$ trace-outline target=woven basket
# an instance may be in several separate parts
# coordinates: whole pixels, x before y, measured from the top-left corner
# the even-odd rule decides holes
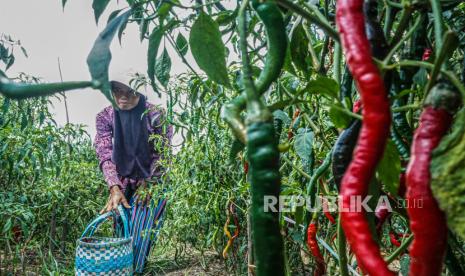
[[[95,231],[101,223],[114,214],[113,212],[109,212],[98,217],[87,226],[81,237],[77,242],[75,265],[75,271],[76,275],[119,275],[124,276],[129,275],[133,275],[133,252],[132,239],[129,233],[128,221],[121,205],[117,207],[123,223],[124,232],[123,237],[117,238],[93,237]]]

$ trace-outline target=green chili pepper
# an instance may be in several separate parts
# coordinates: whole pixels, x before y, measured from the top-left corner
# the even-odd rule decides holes
[[[271,211],[265,212],[264,207],[264,200],[265,196],[271,196],[278,198],[280,191],[279,158],[278,146],[275,138],[273,122],[255,122],[247,126],[247,143],[249,166],[249,174],[251,186],[251,191],[252,203],[251,210],[252,234],[255,254],[256,276],[275,275],[284,275],[283,250],[283,244],[279,226],[279,214]]]
[[[86,88],[89,87],[96,88],[100,87],[98,82],[85,81],[75,82],[48,83],[40,84],[35,84],[17,83],[10,80],[6,78],[0,77],[0,93],[6,97],[16,99],[22,99],[34,97],[45,96],[51,95],[55,93],[71,90]]]
[[[340,94],[339,96],[342,103],[346,104],[346,108],[352,109],[352,89],[353,79],[349,69],[347,65],[346,64],[340,90]]]
[[[307,186],[307,195],[309,195],[311,199],[312,205],[313,206],[314,206],[316,193],[316,184],[319,178],[326,172],[329,167],[331,163],[332,152],[332,148],[326,155],[324,160],[322,164],[316,169],[309,182]]]
[[[395,125],[393,125],[392,128],[391,133],[391,137],[398,151],[400,156],[404,159],[409,159],[409,145],[408,145],[404,142],[397,129]]]
[[[247,39],[246,35],[247,27],[245,23],[245,11],[248,1],[244,1],[241,6],[239,14],[239,24],[240,44],[243,66],[243,87],[246,94],[247,120],[247,146],[252,203],[251,212],[252,239],[254,244],[256,276],[277,275],[285,275],[283,239],[280,232],[279,213],[269,210],[265,211],[265,197],[269,196],[278,199],[280,191],[279,156],[278,143],[275,133],[273,119],[270,112],[260,99],[261,91],[256,88],[252,79],[251,68],[247,52]],[[254,1],[253,5],[261,17],[273,18],[278,17],[282,19],[280,13],[272,14],[279,11],[275,3]],[[282,66],[273,70],[278,72],[273,79],[269,79],[270,84],[278,76]]]
[[[252,1],[253,6],[264,25],[266,29],[268,50],[266,55],[264,67],[255,83],[257,94],[262,95],[279,75],[284,64],[287,47],[287,37],[284,20],[278,6],[273,2]],[[228,124],[232,129],[236,137],[240,140],[245,143],[245,128],[239,113],[246,107],[246,94],[241,94],[230,102],[224,105],[221,112],[221,116]]]

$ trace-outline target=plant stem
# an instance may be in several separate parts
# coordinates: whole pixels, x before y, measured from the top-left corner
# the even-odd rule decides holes
[[[393,11],[392,7],[388,5],[387,4],[385,12],[384,25],[384,34],[387,41],[389,41],[389,38],[392,27],[392,25],[394,21],[395,11]]]
[[[390,255],[388,257],[386,260],[386,263],[389,264],[395,260],[400,254],[404,252],[413,240],[413,235],[410,235],[409,237],[405,239],[401,245]]]
[[[435,53],[436,51],[436,56],[439,56],[440,51],[442,47],[443,41],[442,41],[444,29],[443,25],[442,14],[441,5],[440,0],[430,0],[433,14],[434,29],[435,41],[436,45]]]
[[[330,106],[331,107],[347,115],[356,119],[362,120],[363,119],[362,115],[352,112],[345,108],[343,108],[334,104]]]
[[[339,216],[337,227],[337,247],[339,258],[339,267],[341,275],[342,276],[348,276],[349,272],[347,266],[348,265],[346,247],[346,240],[345,235],[342,228],[341,221],[340,217]]]
[[[418,67],[427,69],[432,70],[434,66],[433,64],[427,62],[412,60],[404,60],[397,63],[391,64],[384,67],[382,68],[385,70],[391,70],[398,67]],[[465,98],[465,87],[453,72],[447,70],[441,69],[441,73],[449,79],[453,85],[457,88],[461,95],[464,100]]]
[[[404,7],[403,6],[401,3],[397,3],[389,0],[385,0],[385,1],[387,5],[387,7],[391,7],[400,8],[400,9]]]
[[[393,113],[400,112],[402,112],[414,109],[420,109],[421,107],[421,105],[415,104],[409,104],[411,105],[406,105],[395,108],[393,108],[391,109]]]
[[[434,66],[431,72],[430,78],[425,88],[424,100],[428,94],[429,90],[433,87],[436,82],[439,73],[444,64],[452,54],[458,46],[459,44],[458,38],[454,31],[448,31],[444,36],[442,47],[440,48],[435,60]]]
[[[334,51],[334,62],[333,64],[334,68],[333,73],[333,77],[337,82],[339,85],[340,87],[341,85],[341,74],[342,54],[342,48],[340,44],[341,43],[336,42],[335,44]]]
[[[311,178],[311,176],[305,172],[291,161],[287,156],[283,155],[282,156],[281,158],[294,169],[301,175],[306,178],[310,180]]]
[[[238,27],[240,40],[239,43],[241,52],[242,68],[243,75],[242,80],[244,88],[247,98],[247,109],[249,113],[249,117],[261,116],[264,107],[260,100],[260,96],[254,83],[252,76],[252,69],[249,58],[248,54],[247,33],[246,16],[245,12],[250,1],[246,0],[242,2],[239,10],[238,19]]]
[[[330,24],[325,16],[320,11],[315,5],[306,3],[303,3],[303,5],[312,11],[320,20],[322,22],[329,26],[330,26]]]
[[[387,65],[395,53],[402,45],[405,41],[411,37],[418,27],[421,21],[421,16],[419,16],[415,22],[414,26],[410,29],[406,35],[402,37],[402,39],[393,47],[391,49],[383,61],[383,64]]]
[[[393,45],[398,43],[398,42],[401,38],[403,33],[407,27],[411,17],[413,10],[411,6],[406,6],[402,11],[401,18],[395,33],[391,41],[390,40],[390,45]]]
[[[322,29],[327,35],[331,37],[335,40],[339,42],[340,40],[339,36],[335,29],[330,25],[320,20],[319,17],[314,15],[303,9],[297,5],[287,0],[277,0],[278,5],[279,5],[288,9],[301,16],[308,21],[316,25]]]

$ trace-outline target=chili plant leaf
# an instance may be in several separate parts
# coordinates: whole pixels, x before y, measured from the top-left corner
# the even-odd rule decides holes
[[[26,58],[28,58],[28,54],[26,50],[22,45],[20,48]]]
[[[313,141],[314,137],[314,133],[312,131],[305,129],[302,128],[298,129],[297,134],[295,137],[294,148],[296,153],[300,158],[304,160],[308,160],[311,158],[312,154]]]
[[[148,28],[150,21],[148,20],[142,19],[139,27],[140,35],[140,41],[142,42],[144,40],[147,33]]]
[[[229,87],[230,85],[226,65],[225,52],[225,48],[218,25],[210,16],[203,12],[201,12],[191,29],[189,40],[189,44],[191,49],[192,54],[199,67],[205,72],[210,79],[218,83]]]
[[[132,10],[130,10],[117,17],[108,23],[105,29],[100,33],[95,42],[92,49],[87,58],[87,62],[89,69],[91,75],[93,80],[100,82],[100,90],[114,106],[115,104],[111,91],[109,80],[109,76],[108,72],[110,63],[112,57],[110,49],[110,45],[113,39],[118,28],[125,22],[126,22],[131,14]]]
[[[156,61],[157,63],[156,56],[157,58],[158,49],[165,31],[165,28],[161,27],[156,27],[152,32],[149,38],[147,61],[148,66],[147,73],[152,85],[153,90],[158,93],[158,87],[156,86],[155,79]]]
[[[92,5],[93,11],[94,9],[94,14],[96,22],[97,24],[98,22],[100,17],[108,5],[110,1],[111,0],[94,0]]]
[[[223,11],[219,12],[216,18],[216,22],[221,26],[225,26],[233,22],[235,19],[237,15],[237,10],[233,11]]]
[[[237,139],[234,139],[233,143],[232,143],[229,155],[229,162],[230,164],[234,164],[237,157],[237,154],[245,148],[245,145]]]
[[[337,99],[338,95],[339,87],[338,83],[333,79],[332,78],[324,77],[321,76],[316,79],[310,81],[305,89],[308,92],[316,94],[321,94],[321,95],[331,99]]]
[[[309,60],[310,56],[308,48],[309,41],[307,37],[303,26],[299,23],[293,30],[291,37],[290,45],[290,49],[291,59],[294,64],[296,68],[303,72],[304,74],[308,74],[310,69],[311,60]]]
[[[120,13],[122,9],[118,9],[118,10],[113,11],[109,16],[107,20],[107,24],[113,19]]]
[[[331,121],[337,129],[338,128],[347,128],[352,120],[352,118],[342,111],[339,109],[344,109],[345,107],[340,104],[332,104],[334,105],[330,105],[329,114]]]
[[[462,170],[465,166],[465,133],[464,135],[465,121],[463,119],[465,115],[465,110],[463,109],[457,113],[456,118],[453,124],[451,133],[442,139],[440,144],[433,152],[430,166],[431,176],[431,188],[434,195],[438,202],[440,207],[446,214],[448,226],[461,237],[465,238],[465,217],[463,213],[465,209],[465,203],[464,199],[465,191],[465,175]]]
[[[180,33],[179,33],[176,39],[176,46],[183,57],[184,56],[185,56],[188,50],[188,43],[185,37]]]
[[[127,20],[125,20],[120,26],[118,32],[118,40],[120,45],[121,45],[122,39],[122,37],[127,26]]]
[[[291,74],[295,75],[296,77],[296,73],[293,65],[292,62],[291,52],[290,47],[287,47],[285,61],[283,67],[283,69]]]
[[[10,217],[3,226],[2,233],[5,234],[9,232],[12,227],[12,221],[11,217]]]
[[[159,21],[161,25],[162,24],[164,20],[168,15],[173,6],[174,5],[169,2],[162,1],[158,8],[157,9],[157,13],[159,17]]]
[[[378,177],[383,184],[386,190],[391,194],[396,195],[399,187],[399,177],[401,169],[401,162],[399,154],[394,143],[390,139],[387,144],[382,158],[380,162],[377,167],[377,173]]]
[[[4,98],[1,110],[2,110],[2,113],[5,113],[9,110],[10,104],[11,103],[9,98]]]
[[[290,125],[291,121],[291,119],[288,115],[288,114],[283,111],[278,109],[279,110],[274,111],[273,114],[274,119],[277,120],[281,121],[286,127]]]
[[[415,74],[413,78],[413,82],[417,84],[422,87],[424,87],[426,84],[428,80],[428,74],[425,68],[420,68],[416,74]]]
[[[157,78],[165,88],[168,84],[170,75],[171,65],[171,60],[167,51],[166,48],[165,48],[162,54],[158,60],[157,61],[155,67],[155,74]]]
[[[10,55],[10,56],[6,65],[5,71],[6,69],[6,71],[14,64],[15,60],[15,57],[12,55]]]
[[[4,45],[0,43],[0,60],[3,60],[1,61],[6,62],[9,55],[9,51],[8,50]]]

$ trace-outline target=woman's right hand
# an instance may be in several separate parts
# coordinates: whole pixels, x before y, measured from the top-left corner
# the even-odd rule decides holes
[[[100,212],[100,214],[108,212],[112,210],[117,210],[117,208],[119,204],[123,204],[124,207],[129,208],[130,208],[130,206],[127,201],[123,193],[120,189],[119,186],[116,185],[110,188],[110,196],[105,206]]]

